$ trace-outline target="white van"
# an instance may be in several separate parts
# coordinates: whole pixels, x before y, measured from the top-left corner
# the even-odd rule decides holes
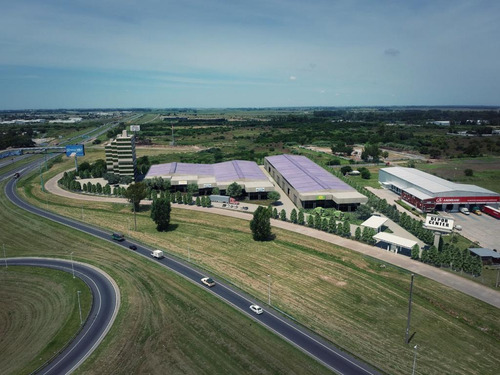
[[[461,213],[465,214],[466,215],[470,215],[470,211],[467,209],[469,208],[463,207],[459,209]]]
[[[164,258],[164,255],[162,250],[153,250],[153,253],[152,251],[151,256],[155,258],[160,259]]]

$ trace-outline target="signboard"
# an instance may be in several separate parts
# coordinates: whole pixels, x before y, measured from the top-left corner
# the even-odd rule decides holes
[[[257,187],[255,190],[257,192],[265,192],[265,188],[261,187]]]
[[[132,132],[136,132],[140,131],[140,125],[130,125],[130,131]]]
[[[325,200],[326,199],[325,196],[321,195],[319,196],[318,197],[317,195],[316,200]]]
[[[212,184],[208,183],[209,184],[204,184],[203,187],[206,188],[211,188],[212,186]]]
[[[75,156],[84,156],[85,154],[84,149],[84,145],[82,144],[78,144],[76,145],[67,145],[66,148],[66,156],[72,156],[73,153],[74,155]]]
[[[437,197],[435,200],[436,204],[449,204],[456,203],[454,204],[462,203],[466,204],[469,203],[480,204],[484,204],[496,202],[500,202],[500,196],[470,196],[468,197]]]
[[[424,226],[429,229],[434,230],[442,231],[444,232],[448,232],[452,230],[454,226],[454,219],[437,215],[433,215],[427,214],[426,219]]]

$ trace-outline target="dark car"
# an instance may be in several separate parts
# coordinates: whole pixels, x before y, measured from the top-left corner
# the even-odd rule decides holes
[[[132,250],[137,250],[137,246],[135,245],[131,245],[128,247]]]

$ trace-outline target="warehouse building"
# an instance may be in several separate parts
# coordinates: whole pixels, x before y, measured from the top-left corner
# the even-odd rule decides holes
[[[480,207],[484,205],[497,205],[500,201],[500,195],[494,192],[474,185],[464,184],[457,184],[413,168],[393,167],[388,168],[384,168],[379,171],[379,181],[381,185],[397,194],[405,201],[424,212],[441,211],[455,212],[464,207]]]
[[[368,199],[353,188],[321,167],[304,156],[296,155],[279,155],[266,157],[264,161],[265,168],[276,182],[288,196],[297,207],[308,208],[323,207],[328,208],[332,207],[344,211],[354,211],[356,207],[367,202]]]
[[[135,179],[136,168],[135,137],[128,135],[126,130],[123,130],[122,134],[117,136],[116,138],[105,145],[105,149],[107,172],[110,173],[121,176],[130,176]]]
[[[211,194],[214,187],[219,188],[220,194],[224,195],[228,186],[234,182],[238,183],[243,188],[243,193],[251,199],[267,199],[267,193],[274,190],[274,186],[255,162],[249,161],[237,160],[212,164],[203,164],[181,163],[176,162],[156,165],[152,165],[144,179],[162,178],[170,181],[173,190],[186,191],[189,184],[198,184],[199,194]]]

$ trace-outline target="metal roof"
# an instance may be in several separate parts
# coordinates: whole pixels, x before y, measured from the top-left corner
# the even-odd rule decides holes
[[[384,225],[388,218],[374,215],[375,216],[372,216],[361,224],[361,226],[370,228],[377,229]]]
[[[380,232],[373,236],[374,239],[392,244],[393,244],[406,248],[410,249],[417,243],[416,241],[397,236],[393,234],[382,232]]]
[[[348,191],[354,191],[356,190],[304,156],[298,155],[277,155],[265,157],[287,181],[291,185],[300,193],[313,192],[325,190]]]
[[[500,254],[497,252],[490,249],[484,248],[469,248],[468,250],[473,253],[481,257],[490,257],[498,259],[500,259]]]
[[[218,182],[228,182],[230,183],[238,181],[264,181],[270,184],[268,179],[255,162],[250,161],[234,160],[236,161],[223,162],[215,164],[205,164],[183,163],[174,162],[164,164],[152,165],[145,178],[164,177],[174,177],[178,179],[186,176],[201,179],[213,177]]]
[[[464,184],[458,184],[419,170],[414,168],[394,167],[390,167],[388,168],[382,168],[381,171],[382,171],[406,181],[409,183],[422,188],[432,193],[455,192],[460,191],[490,195],[498,195],[497,193],[474,185]]]

